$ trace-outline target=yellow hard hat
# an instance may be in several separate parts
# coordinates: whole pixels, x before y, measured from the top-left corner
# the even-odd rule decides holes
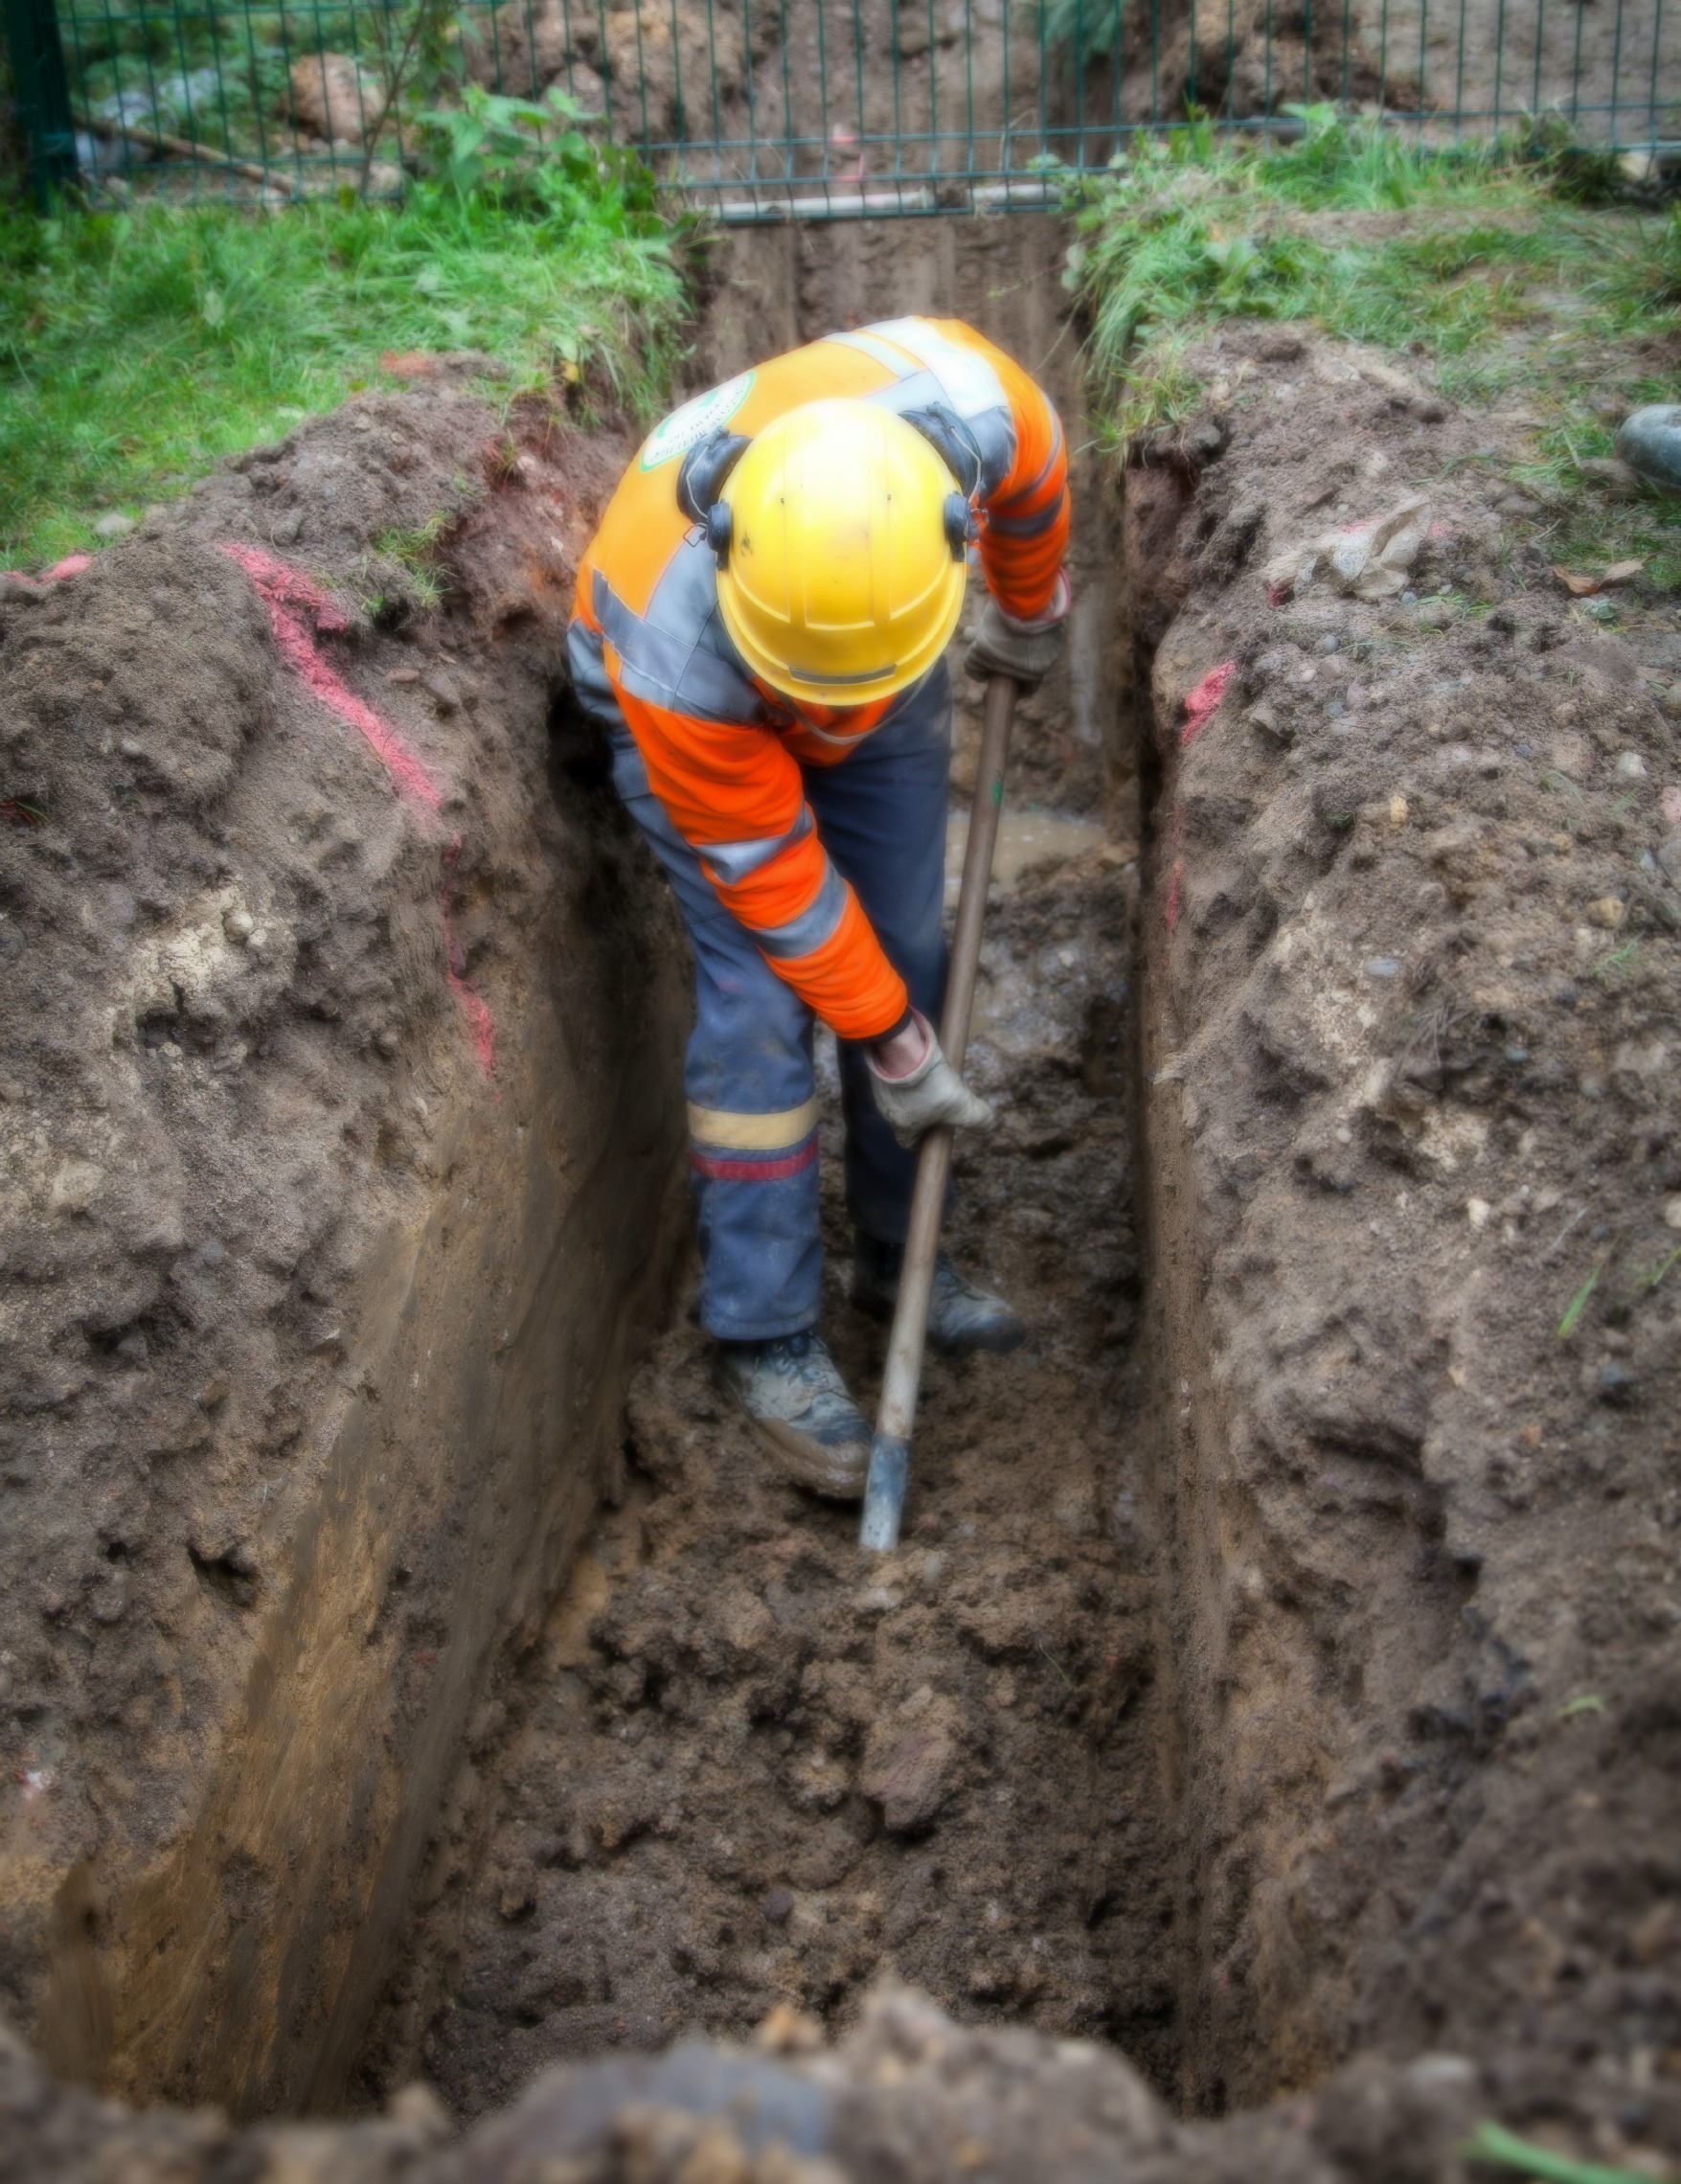
[[[871,703],[913,683],[936,662],[957,625],[965,592],[967,507],[942,457],[915,427],[891,411],[865,401],[829,398],[798,407],[764,426],[741,454],[720,494],[727,515],[710,526],[719,561],[718,599],[727,631],[752,671],[773,689],[797,698],[841,707]]]

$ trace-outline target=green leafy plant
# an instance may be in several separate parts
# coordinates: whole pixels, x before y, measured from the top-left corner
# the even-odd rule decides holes
[[[371,565],[376,568],[380,561],[396,565],[402,573],[403,604],[413,611],[431,612],[443,603],[445,588],[438,551],[459,509],[446,508],[438,510],[421,524],[405,530],[391,530],[378,535],[373,542]],[[370,592],[366,602],[370,613],[379,614],[389,603],[382,592]]]
[[[1600,1265],[1595,1265],[1569,1303],[1558,1324],[1557,1334],[1559,1339],[1568,1340],[1573,1336],[1590,1299],[1599,1283],[1603,1268]]]
[[[588,137],[579,125],[583,114],[576,100],[557,84],[535,102],[492,93],[476,84],[466,84],[457,106],[429,108],[419,117],[439,184],[462,197],[486,193],[507,207],[548,213],[574,192],[603,187],[628,190],[644,209],[651,209],[651,185],[639,189],[644,173],[632,158]]]
[[[1631,940],[1609,951],[1594,967],[1593,975],[1600,983],[1611,986],[1623,984],[1628,979],[1642,957],[1641,943]]]

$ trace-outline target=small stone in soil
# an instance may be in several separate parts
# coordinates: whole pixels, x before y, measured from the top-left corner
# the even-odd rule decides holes
[[[777,1886],[768,1891],[761,1900],[761,1909],[765,1921],[774,1925],[784,1925],[791,1915],[794,1905],[794,1899],[791,1892],[784,1887]]]
[[[1588,1391],[1600,1400],[1609,1404],[1620,1404],[1630,1400],[1634,1388],[1634,1376],[1625,1366],[1613,1359],[1602,1362],[1597,1369],[1590,1367],[1591,1380]]]

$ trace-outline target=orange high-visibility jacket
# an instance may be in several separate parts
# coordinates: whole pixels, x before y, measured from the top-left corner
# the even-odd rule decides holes
[[[803,793],[801,764],[837,764],[907,696],[839,714],[794,702],[753,682],[726,632],[717,604],[716,561],[700,528],[678,506],[677,482],[683,456],[719,431],[749,437],[793,407],[827,397],[878,400],[906,415],[938,411],[957,420],[979,472],[970,496],[980,517],[979,557],[988,588],[1007,614],[1030,621],[1050,608],[1067,546],[1069,509],[1062,427],[1048,398],[1016,363],[959,321],[907,318],[833,335],[768,362],[687,403],[654,430],[620,485],[579,569],[569,651],[579,698],[602,718],[622,716],[643,756],[653,793],[773,969],[842,1037],[876,1037],[903,1017],[907,995],[852,890],[831,868]]]

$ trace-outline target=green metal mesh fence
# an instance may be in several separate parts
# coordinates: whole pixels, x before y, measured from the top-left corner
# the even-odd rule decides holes
[[[1101,169],[1130,132],[1174,125],[1195,109],[1231,127],[1287,130],[1291,106],[1322,102],[1377,115],[1424,143],[1446,143],[1557,115],[1585,143],[1658,153],[1681,137],[1681,0],[0,0],[38,177],[63,175],[72,158],[85,184],[106,195],[218,193],[271,203],[343,190],[397,195],[414,160],[414,115],[427,92],[426,75],[528,98],[557,84],[616,141],[638,146],[664,180],[736,220],[1042,204],[1056,169]]]

